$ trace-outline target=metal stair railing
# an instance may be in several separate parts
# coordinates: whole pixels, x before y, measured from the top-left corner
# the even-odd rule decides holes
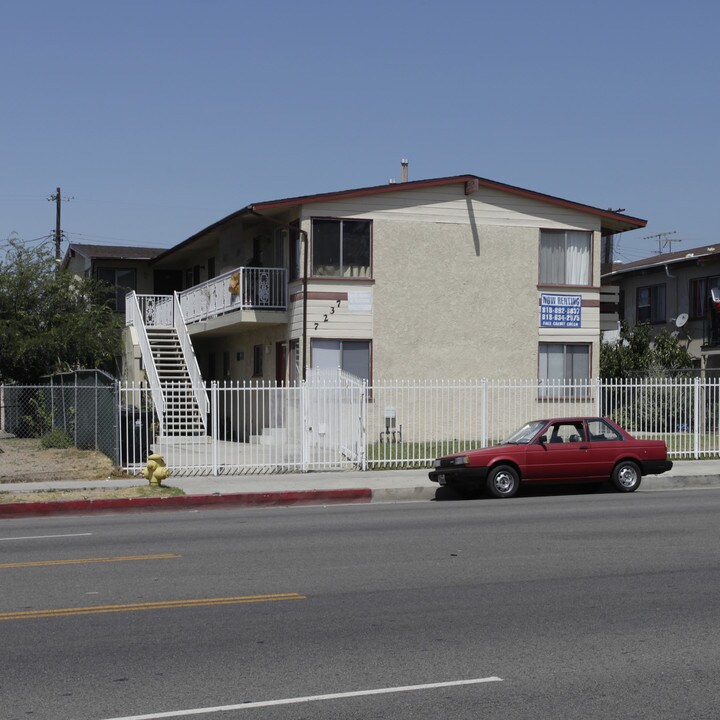
[[[164,425],[165,411],[165,399],[146,329],[145,316],[147,309],[147,304],[143,302],[143,310],[141,310],[139,299],[135,292],[131,291],[126,297],[126,325],[135,327],[143,361],[156,411],[161,429]]]
[[[176,291],[173,295],[173,313],[174,327],[178,337],[193,391],[199,410],[205,432],[207,432],[207,421],[209,410],[209,401],[195,353],[185,322],[179,299],[179,295]]]

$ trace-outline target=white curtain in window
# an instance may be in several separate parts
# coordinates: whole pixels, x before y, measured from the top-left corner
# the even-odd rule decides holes
[[[566,284],[573,285],[590,285],[590,237],[588,232],[569,231],[566,234]]]
[[[565,238],[563,233],[546,233],[541,234],[540,261],[540,282],[544,284],[565,284]]]

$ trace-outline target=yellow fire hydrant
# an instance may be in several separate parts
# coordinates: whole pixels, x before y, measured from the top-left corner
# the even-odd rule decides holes
[[[147,467],[141,471],[142,476],[148,479],[151,487],[159,487],[162,483],[170,474],[170,470],[166,465],[164,458],[158,454],[153,454],[148,457]]]

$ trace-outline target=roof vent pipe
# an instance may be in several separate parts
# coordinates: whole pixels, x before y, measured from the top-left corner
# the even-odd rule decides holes
[[[401,159],[401,182],[406,183],[408,182],[408,159]]]

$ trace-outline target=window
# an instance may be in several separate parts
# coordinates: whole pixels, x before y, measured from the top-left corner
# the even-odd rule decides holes
[[[334,369],[339,368],[362,379],[370,381],[370,341],[340,340],[328,340],[312,339],[312,362],[314,368]]]
[[[588,420],[588,430],[591,442],[614,441],[622,441],[623,439],[622,435],[602,419],[595,419],[593,420]]]
[[[548,439],[547,443],[552,444],[577,443],[585,441],[585,436],[584,427],[582,421],[572,422],[565,421],[552,424],[547,430],[546,435]]]
[[[591,282],[591,270],[592,248],[591,233],[579,231],[541,231],[540,240],[539,275],[539,285],[570,285],[589,286]]]
[[[312,273],[316,276],[351,277],[370,277],[370,221],[315,219],[312,225]]]
[[[136,273],[135,269],[104,268],[96,268],[96,275],[98,280],[108,284],[114,286],[115,290],[108,295],[108,303],[115,312],[121,313],[125,313],[125,297],[128,292],[136,290]]]
[[[665,299],[666,295],[666,288],[664,284],[656,285],[637,288],[636,295],[636,322],[664,323],[666,320]]]
[[[707,277],[691,279],[689,287],[690,301],[690,317],[694,319],[703,318],[706,310],[708,297],[712,288],[720,287],[720,276]]]
[[[263,374],[263,345],[255,345],[253,348],[253,377],[261,377]]]
[[[556,397],[583,397],[589,394],[587,383],[590,377],[590,346],[585,344],[539,343],[539,378],[542,385],[541,397],[545,398]]]

